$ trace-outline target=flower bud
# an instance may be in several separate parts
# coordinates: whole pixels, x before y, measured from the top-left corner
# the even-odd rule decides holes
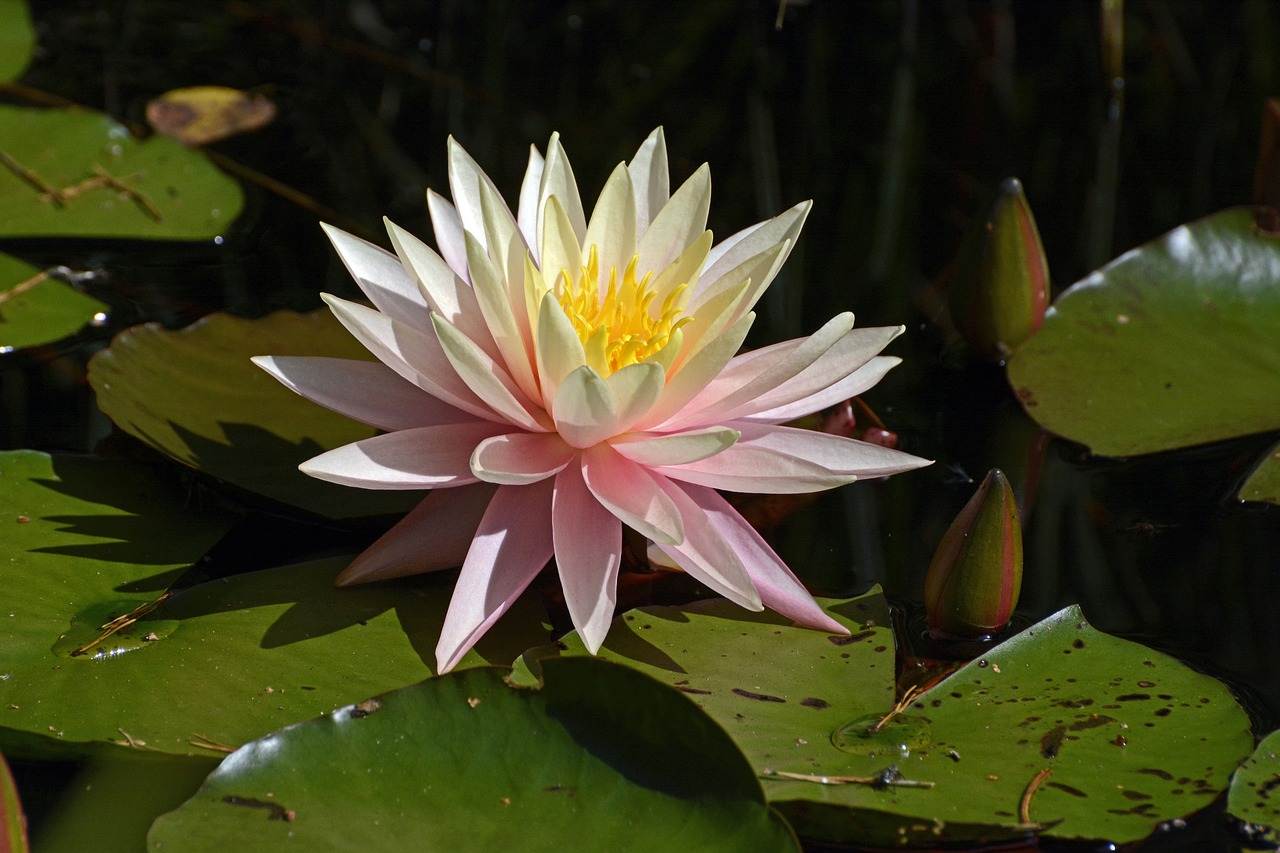
[[[992,469],[975,494],[957,516],[942,539],[931,562],[925,581],[925,602],[929,629],[935,636],[974,639],[989,637],[1004,628],[1014,612],[1020,592],[1023,559],[1021,530],[1016,499],[1005,475],[998,469]]]
[[[975,351],[987,358],[1002,359],[1040,328],[1048,306],[1049,284],[1048,267],[1038,230],[1019,181],[1014,177],[1003,182],[990,215],[982,227],[967,239],[956,262],[948,294],[950,308],[955,325]]]

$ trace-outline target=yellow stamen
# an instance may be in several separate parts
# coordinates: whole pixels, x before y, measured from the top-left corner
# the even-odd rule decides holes
[[[577,277],[563,269],[556,283],[558,301],[583,342],[589,364],[606,376],[626,366],[648,360],[660,352],[670,341],[674,333],[693,318],[683,316],[687,286],[683,284],[675,288],[663,299],[660,312],[655,316],[653,304],[658,294],[650,285],[652,272],[637,280],[638,255],[632,257],[619,282],[616,268],[610,268],[604,295],[600,293],[600,272],[597,246],[591,245],[586,263]]]

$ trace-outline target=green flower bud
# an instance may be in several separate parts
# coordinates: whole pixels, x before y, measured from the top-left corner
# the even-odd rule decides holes
[[[957,516],[942,539],[931,562],[925,581],[925,600],[928,627],[935,636],[971,639],[985,638],[1002,630],[1010,619],[1017,604],[1021,586],[1023,557],[1020,521],[1016,499],[1005,475],[998,469],[992,469],[975,494]]]
[[[1048,306],[1049,290],[1048,267],[1038,230],[1019,181],[1010,177],[1001,186],[987,222],[966,240],[954,269],[948,295],[950,308],[955,325],[974,350],[984,357],[1002,359],[1040,328]]]

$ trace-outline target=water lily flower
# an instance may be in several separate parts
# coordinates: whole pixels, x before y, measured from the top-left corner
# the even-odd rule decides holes
[[[552,135],[544,155],[532,148],[514,214],[475,161],[452,138],[447,146],[451,201],[431,191],[427,201],[439,253],[388,221],[395,255],[326,225],[335,248],[373,308],[325,294],[324,298],[339,320],[379,361],[260,356],[255,362],[306,398],[386,433],[323,453],[299,467],[313,477],[368,489],[433,489],[423,502],[351,564],[336,581],[345,585],[462,565],[436,652],[439,672],[450,670],[554,556],[571,620],[592,653],[601,645],[613,616],[624,525],[632,527],[707,587],[752,611],[766,606],[804,626],[845,633],[816,603],[779,557],[717,491],[806,493],[929,464],[915,456],[845,438],[781,425],[863,393],[900,360],[877,355],[902,327],[853,329],[853,315],[841,313],[811,336],[739,354],[758,300],[790,252],[811,205],[806,202],[714,245],[706,226],[710,197],[709,171],[705,164],[671,194],[664,136],[659,128],[608,179],[588,219],[559,136]]]

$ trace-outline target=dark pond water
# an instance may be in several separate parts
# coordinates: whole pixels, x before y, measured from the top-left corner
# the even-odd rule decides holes
[[[217,309],[254,317],[279,308],[315,308],[321,289],[352,296],[352,286],[314,223],[321,217],[377,236],[382,215],[425,234],[424,187],[445,188],[445,137],[455,135],[507,193],[515,192],[529,146],[560,130],[587,198],[655,125],[665,125],[676,181],[710,161],[715,190],[710,228],[722,236],[810,197],[816,204],[800,244],[764,303],[756,343],[809,332],[837,310],[853,309],[862,325],[906,324],[908,332],[890,351],[907,359],[867,400],[909,450],[938,460],[935,466],[876,487],[842,489],[786,522],[777,532],[783,554],[829,593],[854,593],[877,581],[901,601],[915,598],[936,539],[989,467],[1003,467],[1023,490],[1031,483],[1022,614],[1032,620],[1077,601],[1098,628],[1142,640],[1228,682],[1265,732],[1280,723],[1280,509],[1235,503],[1234,487],[1272,436],[1141,459],[1090,459],[1081,447],[1042,437],[1013,401],[998,366],[976,364],[934,324],[928,294],[1001,178],[1019,176],[1039,222],[1057,290],[1127,248],[1221,207],[1249,202],[1262,99],[1280,90],[1280,11],[1267,2],[1132,2],[1126,10],[1123,117],[1110,123],[1111,90],[1102,66],[1097,4],[1090,2],[858,2],[810,0],[787,6],[781,31],[773,0],[682,2],[493,0],[175,3],[41,3],[35,12],[42,50],[22,83],[141,124],[146,100],[173,87],[211,83],[264,91],[278,104],[280,118],[259,133],[215,145],[217,152],[309,196],[310,210],[247,181],[247,212],[217,245],[29,241],[4,247],[36,263],[63,263],[100,273],[87,290],[112,305],[109,322],[70,341],[0,361],[0,446],[88,451],[111,432],[83,383],[86,360],[118,330],[149,319],[177,328]],[[1234,849],[1236,843],[1213,825],[1205,838],[1174,835],[1152,849]],[[35,790],[43,770],[25,769]]]

